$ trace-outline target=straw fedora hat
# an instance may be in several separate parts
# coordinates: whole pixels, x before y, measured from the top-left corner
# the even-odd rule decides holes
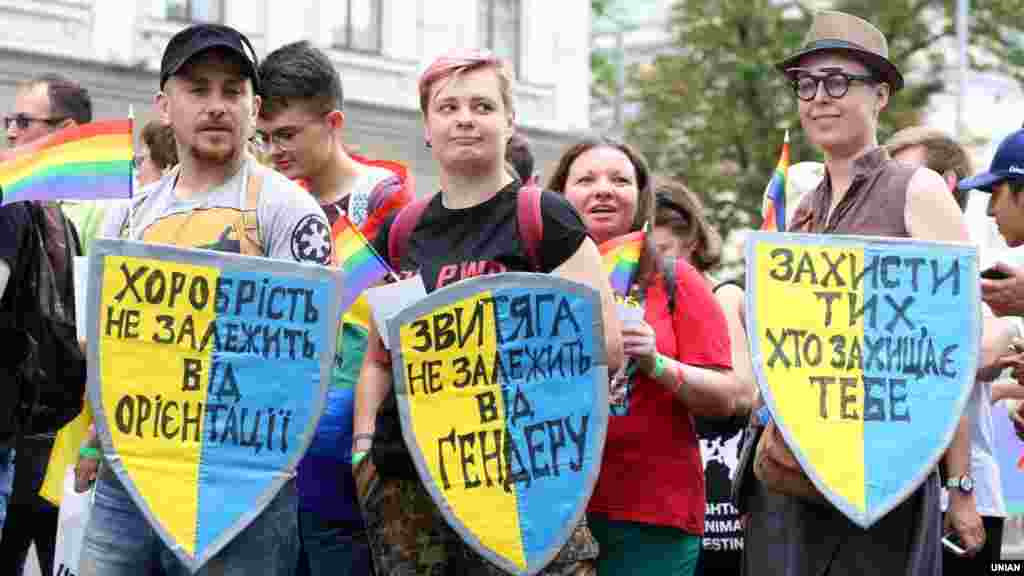
[[[837,52],[844,53],[861,62],[871,70],[878,79],[889,84],[893,92],[902,88],[904,83],[903,76],[894,64],[889,61],[887,40],[880,30],[867,21],[852,15],[836,11],[820,11],[815,14],[811,27],[805,38],[803,47],[794,54],[776,64],[776,69],[785,74],[788,69],[796,67],[802,57],[821,52]]]

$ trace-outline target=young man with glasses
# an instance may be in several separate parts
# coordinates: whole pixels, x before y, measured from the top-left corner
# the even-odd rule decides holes
[[[255,140],[274,166],[287,177],[304,181],[333,226],[343,214],[372,241],[377,225],[412,199],[412,191],[398,175],[387,169],[375,166],[347,151],[343,137],[344,120],[342,82],[333,64],[323,52],[303,41],[284,46],[268,55],[259,69],[263,102]],[[298,576],[331,574],[364,576],[371,573],[370,552],[352,478],[351,455],[354,390],[367,345],[369,309],[359,301],[343,318],[327,406],[310,448],[298,467],[300,559]]]
[[[45,476],[55,437],[54,433],[25,435],[17,439],[13,489],[7,511],[6,527],[0,540],[0,574],[20,574],[30,547],[34,542],[42,573],[51,573],[58,517],[58,509],[38,494]],[[7,137],[11,147],[29,144],[62,129],[92,122],[92,106],[88,91],[76,82],[56,74],[45,74],[22,83],[16,88],[13,111],[3,119]],[[70,220],[76,227],[84,248],[102,214],[101,202],[34,202],[45,219],[50,260],[58,274],[72,263],[64,261],[64,225]],[[19,277],[18,254],[35,254],[24,242],[26,228],[29,224],[28,202],[0,207],[0,256],[14,273],[9,282],[12,286],[23,285],[29,279]],[[5,299],[4,307],[15,305]],[[62,208],[67,215],[67,219],[61,215]]]
[[[825,153],[826,174],[820,185],[800,202],[789,230],[811,233],[907,237],[927,240],[968,241],[965,221],[941,176],[928,169],[893,161],[877,141],[878,118],[893,93],[903,87],[902,75],[889,59],[887,41],[878,28],[859,18],[836,11],[817,12],[802,48],[776,66],[793,83],[801,125],[809,141]],[[943,533],[938,475],[934,471],[907,499],[866,530],[854,524],[834,507],[776,493],[765,499],[752,498],[745,554],[745,569],[748,573],[798,575],[893,574],[942,574],[940,539]],[[967,420],[962,418],[944,458],[947,475],[961,487],[952,491],[946,529],[956,531],[970,554],[978,552],[985,537],[970,488]],[[779,434],[771,424],[764,434]]]

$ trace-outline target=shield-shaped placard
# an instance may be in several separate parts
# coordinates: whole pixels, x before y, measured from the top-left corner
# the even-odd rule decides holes
[[[399,312],[387,322],[403,435],[422,481],[451,527],[477,552],[511,574],[534,574],[550,562],[563,546],[582,517],[600,469],[608,415],[608,383],[600,300],[596,291],[581,284],[541,274],[509,273],[474,278],[443,288]]]
[[[880,238],[752,232],[747,239],[747,325],[754,369],[763,398],[785,439],[814,485],[851,520],[866,529],[910,496],[932,470],[952,438],[974,382],[981,328],[976,248],[969,245]]]
[[[193,573],[254,520],[290,478],[310,441],[323,408],[335,347],[339,273],[320,266],[109,239],[96,239],[90,254],[88,302],[94,313],[88,328],[88,394],[107,461],[164,542]]]

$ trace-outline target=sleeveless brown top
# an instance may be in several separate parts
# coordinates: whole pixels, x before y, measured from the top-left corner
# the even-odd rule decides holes
[[[891,574],[903,576],[936,576],[942,573],[940,488],[937,474],[934,470],[911,496],[866,530],[854,524],[835,508],[768,491],[756,484],[749,503],[750,518],[745,535],[743,575],[764,576],[850,576],[866,574]],[[789,232],[909,237],[904,218],[907,185],[917,168],[890,158],[885,149],[877,148],[854,161],[854,178],[850,188],[829,218],[828,213],[832,200],[832,189],[827,175],[815,190],[802,199],[794,215]]]
[[[857,158],[853,163],[854,177],[850,187],[829,218],[828,213],[832,203],[833,193],[827,171],[826,176],[815,190],[802,199],[794,215],[789,231],[802,232],[897,237],[909,237],[904,218],[907,186],[917,167],[891,159],[887,151],[879,147]]]

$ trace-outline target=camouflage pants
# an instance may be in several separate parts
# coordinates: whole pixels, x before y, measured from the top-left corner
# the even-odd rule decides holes
[[[451,529],[430,497],[418,480],[380,479],[370,457],[366,457],[354,470],[358,495],[364,517],[377,576],[506,576],[506,572],[497,567],[475,552]],[[552,562],[540,574],[547,576],[596,576],[595,562],[598,555],[598,544],[583,520],[575,530],[567,543]]]

